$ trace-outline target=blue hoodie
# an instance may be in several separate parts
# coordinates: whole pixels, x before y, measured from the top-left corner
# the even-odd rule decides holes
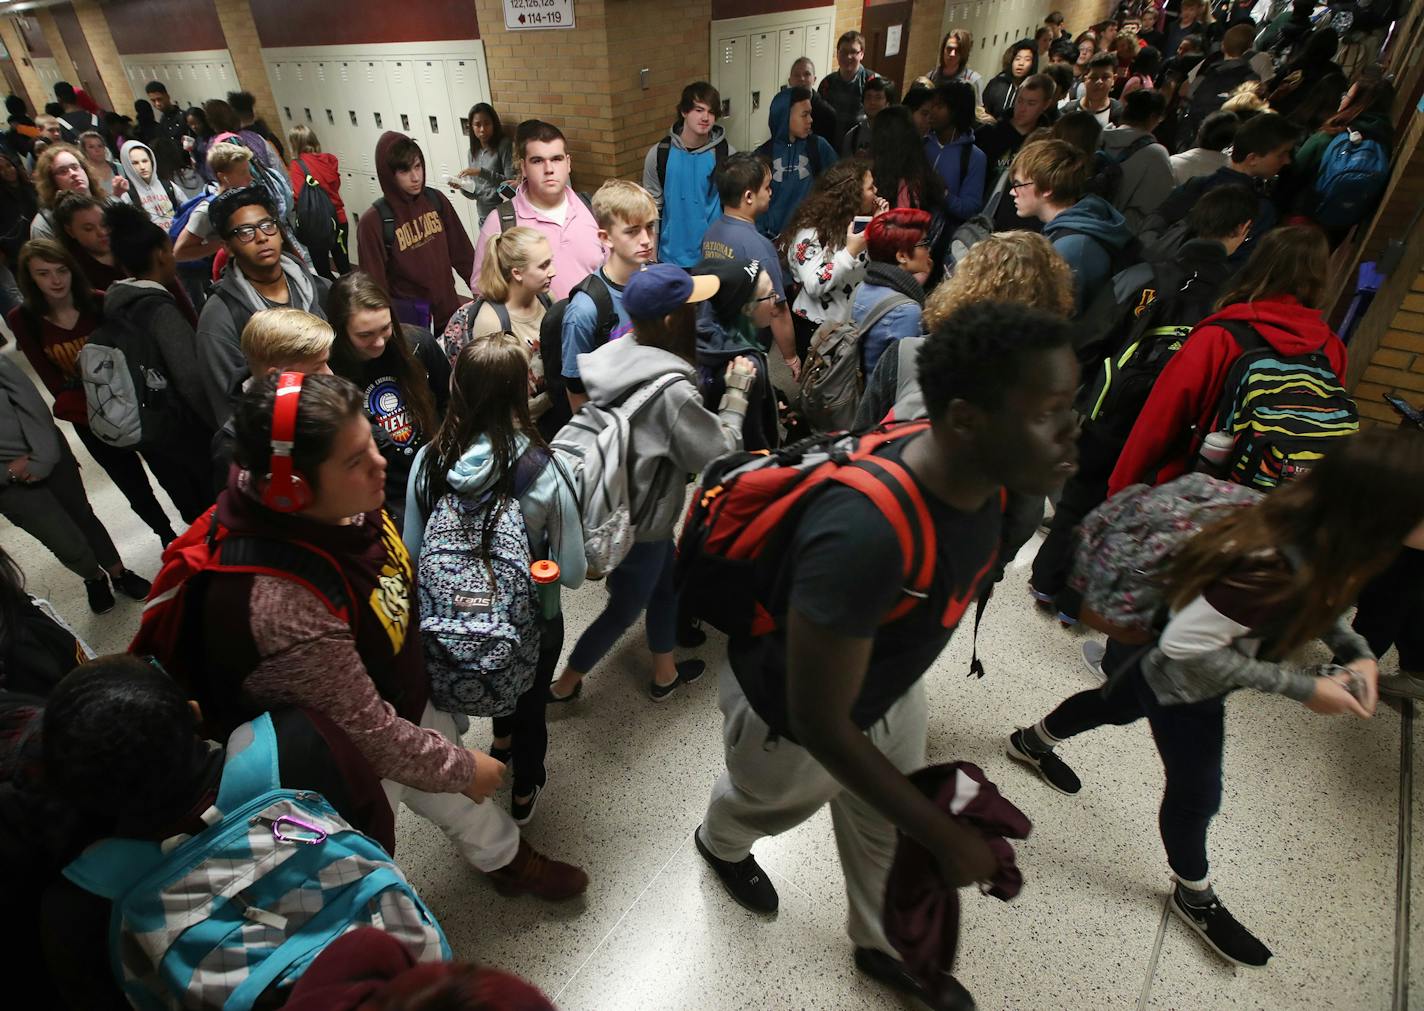
[[[950,230],[984,210],[988,156],[976,146],[973,131],[958,134],[946,144],[942,144],[933,132],[926,136],[924,145],[927,158],[945,186],[947,211],[951,219],[946,225]]]
[[[1133,236],[1122,215],[1101,196],[1088,195],[1044,224],[1042,234],[1049,239],[1056,251],[1066,260],[1074,275],[1075,315],[1082,311],[1085,293],[1094,290],[1112,277],[1114,256],[1128,246]]]
[[[726,155],[734,153],[720,125],[714,125],[706,142],[697,149],[687,149],[681,135],[681,118],[669,131],[669,147],[664,179],[658,175],[658,144],[649,149],[644,162],[643,185],[658,204],[660,215],[660,235],[658,250],[661,260],[687,268],[694,266],[702,259],[701,244],[707,228],[722,215],[722,208],[714,177],[718,161],[717,147],[722,146]]]
[[[772,196],[768,211],[757,220],[757,227],[765,235],[774,239],[778,237],[814,184],[808,145],[815,144],[819,159],[819,170],[823,171],[838,160],[834,149],[826,140],[813,132],[806,139],[792,140],[789,135],[790,89],[783,89],[773,98],[767,118],[773,137],[757,149],[757,153],[764,155],[772,164]]]

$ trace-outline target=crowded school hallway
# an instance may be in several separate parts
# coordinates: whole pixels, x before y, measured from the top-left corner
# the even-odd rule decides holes
[[[1416,840],[1424,767],[1416,710],[1424,689],[1424,236],[1417,207],[1424,162],[1424,11],[1395,3],[1314,0],[826,5],[687,0],[655,17],[650,0],[459,4],[400,19],[364,0],[337,26],[300,0],[77,1],[0,11],[9,122],[0,144],[0,884],[14,905],[0,947],[46,1008],[178,1006],[382,1011],[649,1008],[1409,1008],[1424,991],[1424,859]],[[193,49],[153,52],[155,17]]]

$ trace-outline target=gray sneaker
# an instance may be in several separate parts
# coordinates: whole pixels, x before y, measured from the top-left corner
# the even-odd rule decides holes
[[[1081,653],[1084,663],[1088,670],[1100,679],[1107,680],[1103,665],[1106,649],[1103,643],[1093,640],[1084,641],[1081,647]]]
[[[1380,676],[1378,680],[1378,690],[1380,695],[1424,701],[1424,674],[1402,672],[1392,676]]]

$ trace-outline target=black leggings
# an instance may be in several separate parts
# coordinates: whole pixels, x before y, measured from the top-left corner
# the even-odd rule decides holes
[[[165,541],[174,537],[171,521],[156,497],[138,454],[131,450],[112,447],[97,438],[87,426],[77,424],[73,427],[81,442],[122,493],[133,511],[155,534]]]
[[[1224,696],[1187,704],[1161,705],[1144,679],[1139,660],[1144,651],[1109,640],[1104,666],[1111,679],[1106,687],[1079,693],[1063,701],[1044,721],[1044,726],[1055,739],[1064,740],[1104,725],[1128,725],[1146,716],[1166,773],[1166,784],[1159,812],[1159,828],[1171,869],[1179,878],[1197,882],[1208,877],[1206,841],[1209,824],[1221,806],[1224,730]],[[1126,662],[1132,666],[1125,674],[1115,674]]]
[[[545,760],[548,743],[546,715],[547,692],[561,655],[564,637],[564,620],[561,612],[553,618],[541,620],[540,647],[533,686],[517,699],[515,712],[507,717],[493,717],[493,736],[498,737],[511,737],[512,759],[514,765],[512,793],[517,796],[525,796],[544,785],[546,779]]]
[[[1376,656],[1383,656],[1391,646],[1397,647],[1401,672],[1424,673],[1424,551],[1404,547],[1394,563],[1368,584],[1359,597],[1357,613],[1353,623],[1354,630],[1366,639]]]
[[[204,513],[215,501],[212,479],[210,454],[212,433],[201,427],[193,427],[183,434],[175,445],[158,448],[146,448],[141,451],[143,459],[172,501],[185,522],[191,523]]]
[[[1032,585],[1036,591],[1054,596],[1057,610],[1076,619],[1081,605],[1081,596],[1067,585],[1078,546],[1077,530],[1082,520],[1107,498],[1108,483],[1120,452],[1120,446],[1108,444],[1093,436],[1091,428],[1085,428],[1079,440],[1079,470],[1064,486],[1046,537],[1034,559],[1031,576]]]

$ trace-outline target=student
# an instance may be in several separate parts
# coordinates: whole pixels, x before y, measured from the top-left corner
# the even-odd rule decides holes
[[[21,248],[29,234],[30,222],[38,211],[38,198],[33,184],[18,155],[0,148],[0,313],[8,314],[21,300],[14,272]]]
[[[1194,234],[1171,260],[1138,264],[1113,277],[1108,297],[1097,297],[1079,327],[1101,335],[1104,356],[1116,360],[1136,334],[1146,336],[1160,328],[1192,328],[1214,312],[1216,302],[1236,272],[1229,258],[1245,239],[1256,211],[1254,195],[1243,186],[1220,187],[1204,195],[1190,215]],[[1053,608],[1066,625],[1078,619],[1080,599],[1067,584],[1076,550],[1075,532],[1083,517],[1108,497],[1108,481],[1143,405],[1140,400],[1123,406],[1119,412],[1084,418],[1079,444],[1079,471],[1064,487],[1047,534],[1032,564],[1030,592],[1043,608]]]
[[[1135,91],[1154,88],[1156,79],[1161,70],[1162,60],[1160,52],[1151,45],[1146,45],[1132,58],[1131,73],[1124,83],[1119,97],[1124,100]]]
[[[845,134],[854,126],[862,114],[865,83],[879,75],[863,65],[866,44],[863,34],[852,29],[842,34],[836,46],[837,71],[822,78],[817,89],[820,96],[833,107],[836,113],[837,134],[830,142],[833,150],[839,150]]]
[[[986,156],[986,183],[991,189],[997,185],[1029,135],[1046,123],[1046,118],[1054,105],[1055,85],[1046,75],[1033,75],[1018,88],[1010,116],[979,128],[976,132],[975,143]],[[1012,202],[1000,200],[1001,207]]]
[[[587,291],[578,291],[571,296],[562,321],[561,342],[562,379],[570,406],[575,411],[589,398],[580,373],[580,358],[603,344],[625,335],[631,326],[631,318],[623,306],[624,287],[635,273],[655,259],[656,251],[657,207],[650,194],[640,186],[626,180],[611,179],[604,183],[594,195],[592,202],[593,214],[598,224],[598,239],[608,250],[607,262],[589,279],[588,284],[603,284],[609,295],[615,316],[601,319],[598,304]]]
[[[480,298],[461,307],[453,316],[440,341],[452,369],[463,348],[483,338],[508,331],[522,342],[528,361],[528,412],[536,424],[550,411],[552,400],[541,354],[541,325],[550,303],[548,293],[556,273],[548,240],[535,229],[518,226],[490,237],[482,268]]]
[[[206,573],[197,627],[224,629],[223,636],[201,636],[190,667],[203,675],[194,685],[209,725],[220,733],[268,708],[295,705],[317,710],[345,732],[379,776],[393,808],[401,802],[439,826],[500,893],[563,900],[584,892],[588,878],[579,868],[543,857],[522,838],[506,811],[484,801],[497,789],[504,770],[500,762],[460,747],[455,718],[432,707],[419,636],[413,627],[412,564],[395,525],[381,508],[385,490],[385,460],[376,448],[359,390],[344,380],[326,375],[288,376],[263,379],[241,398],[236,409],[236,463],[228,488],[220,495],[213,521],[235,534],[304,542],[324,552],[350,588],[355,621],[335,617],[312,589],[288,577],[261,573]],[[278,386],[283,384],[296,419],[289,466],[310,491],[309,503],[293,512],[279,512],[264,503],[274,478],[273,428]]]
[[[835,109],[816,91],[817,74],[814,62],[809,57],[803,56],[793,62],[786,84],[779,90],[784,91],[790,88],[801,88],[811,91],[813,131],[816,135],[825,139],[829,143],[834,143],[837,129],[837,118]]]
[[[1166,33],[1159,28],[1165,20],[1158,8],[1154,5],[1150,4],[1144,7],[1139,17],[1139,24],[1136,37],[1144,44],[1144,48],[1155,48],[1159,54],[1165,50],[1167,43]]]
[[[1111,96],[1116,58],[1109,54],[1101,53],[1094,56],[1089,63],[1083,81],[1083,96],[1068,102],[1060,109],[1063,115],[1082,109],[1094,115],[1104,129],[1120,120],[1123,105]]]
[[[279,172],[284,162],[277,153],[275,147],[249,125],[244,126],[239,115],[230,103],[221,99],[211,99],[201,103],[207,121],[214,132],[212,143],[220,143],[236,138],[237,142],[246,147],[260,164]]]
[[[893,102],[894,82],[878,76],[866,82],[863,101],[864,106],[861,118],[851,130],[846,133],[840,152],[843,157],[867,157],[873,148],[873,125],[879,114]]]
[[[110,959],[111,904],[60,876],[66,860],[103,835],[154,842],[181,833],[194,836],[206,828],[202,814],[211,807],[223,771],[226,740],[212,741],[199,731],[197,709],[167,673],[140,658],[122,654],[96,658],[73,669],[48,698],[37,733],[51,826],[63,840],[58,852],[42,852],[43,901],[37,904],[33,922],[43,940],[46,962],[30,970],[47,968],[65,999],[64,1007],[111,1008],[128,1004],[118,989]],[[394,821],[375,775],[345,734],[318,713],[291,707],[270,714],[276,738],[278,782],[283,789],[320,793],[346,822],[390,850],[395,846]]]
[[[511,202],[514,218],[511,224],[535,228],[545,235],[551,246],[556,275],[549,294],[557,302],[568,297],[573,288],[603,264],[605,255],[594,213],[582,197],[574,193],[570,185],[571,160],[563,133],[554,125],[540,121],[523,124],[515,144],[521,182]],[[475,294],[479,294],[479,279],[490,236],[505,228],[496,210],[485,217],[478,239],[470,285]]]
[[[967,29],[960,28],[949,30],[941,41],[939,62],[927,77],[936,85],[944,82],[958,80],[970,85],[974,90],[976,107],[983,104],[983,77],[967,65],[974,46],[974,34]]]
[[[194,139],[194,145],[190,151],[201,178],[209,184],[216,182],[206,160],[207,154],[216,133],[208,122],[206,114],[201,107],[195,106],[185,110],[184,121],[190,134]]]
[[[188,123],[181,107],[173,101],[164,82],[157,80],[150,80],[145,86],[145,93],[156,115],[159,126],[174,144],[182,145],[184,136],[191,135]]]
[[[1339,98],[1347,89],[1349,80],[1335,58],[1339,48],[1339,38],[1333,27],[1327,25],[1311,33],[1304,43],[1265,85],[1264,94],[1273,110],[1287,117],[1305,130],[1315,130],[1338,106]],[[1262,81],[1268,80],[1257,68],[1257,73]],[[1267,58],[1266,67],[1271,69]]]
[[[877,193],[882,194],[892,207],[921,209],[941,218],[946,214],[944,183],[932,165],[928,151],[932,144],[930,131],[920,132],[913,121],[911,112],[904,108],[891,108],[882,113],[872,161]],[[924,108],[938,116],[939,107],[927,101]]]
[[[931,132],[933,108],[932,103],[935,93],[935,87],[931,86],[924,80],[917,80],[911,87],[901,103],[909,114],[917,137],[921,141]]]
[[[1344,379],[1347,359],[1344,345],[1322,316],[1320,306],[1328,283],[1329,250],[1323,234],[1311,226],[1284,226],[1266,234],[1218,301],[1219,311],[1201,322],[1159,377],[1113,471],[1108,490],[1111,496],[1134,482],[1162,483],[1188,470],[1216,410],[1228,370],[1241,353],[1240,345],[1218,321],[1233,320],[1249,322],[1265,341],[1284,355],[1323,352],[1337,378]]]
[[[323,318],[330,281],[310,274],[302,263],[284,253],[284,240],[273,200],[264,188],[253,186],[224,191],[212,200],[208,213],[213,233],[221,238],[230,260],[201,312],[197,332],[198,354],[204,365],[204,380],[215,424],[221,424],[231,413],[231,396],[242,375],[244,366],[239,338],[250,315],[264,309],[286,306],[301,309]]]
[[[816,329],[829,319],[840,323],[850,319],[852,295],[865,276],[867,262],[866,237],[853,218],[869,216],[888,209],[888,203],[879,196],[869,164],[855,158],[836,165],[818,180],[814,191],[798,209],[777,244],[788,265],[792,278],[802,286],[793,303],[793,320],[799,353],[803,358]]]
[[[1347,626],[1344,616],[1363,586],[1399,554],[1401,543],[1424,546],[1424,442],[1416,432],[1376,428],[1339,442],[1308,474],[1203,530],[1175,551],[1161,580],[1171,615],[1146,654],[1111,642],[1105,667],[1115,675],[1108,686],[1073,695],[1036,724],[1013,732],[1007,754],[1035,770],[1054,790],[1071,795],[1082,789],[1079,778],[1055,750],[1060,743],[1100,726],[1130,724],[1146,716],[1167,776],[1158,825],[1175,882],[1169,907],[1222,958],[1242,967],[1265,967],[1273,953],[1228,911],[1212,888],[1206,834],[1222,800],[1225,696],[1238,687],[1281,694],[1325,715],[1346,714],[1368,719],[1375,710],[1378,664],[1366,641]],[[1344,671],[1321,676],[1284,661],[1317,637],[1323,639],[1361,686],[1357,698]]]
[[[240,346],[245,362],[245,374],[234,391],[233,402],[270,375],[288,372],[331,375],[330,360],[334,336],[331,325],[322,318],[296,308],[275,308],[253,313],[242,330]],[[229,416],[214,435],[210,448],[214,495],[220,494],[227,486],[235,450],[236,431],[233,418]]]
[[[151,584],[125,567],[109,534],[95,514],[84,489],[77,462],[34,385],[17,364],[7,356],[0,356],[0,464],[5,470],[0,487],[0,514],[40,542],[60,563],[83,580],[90,609],[98,615],[114,608],[113,586],[134,600],[145,600]]]
[[[944,650],[965,607],[977,595],[998,554],[1001,535],[1001,487],[1040,497],[1053,491],[1073,471],[1075,422],[1071,406],[1078,377],[1065,322],[1020,306],[990,303],[966,307],[944,323],[923,345],[918,363],[931,429],[890,444],[884,457],[908,471],[936,533],[935,579],[928,599],[898,620],[881,625],[903,594],[901,547],[890,524],[866,496],[849,487],[833,487],[811,499],[788,532],[787,571],[777,581],[789,589],[777,632],[728,643],[732,673],[720,680],[726,763],[693,842],[735,900],[756,912],[775,913],[777,891],[750,851],[759,839],[795,828],[830,802],[848,897],[848,927],[858,969],[897,989],[917,991],[883,933],[881,908],[898,830],[933,853],[944,882],[963,888],[995,874],[997,860],[979,833],[948,816],[905,777],[926,763],[927,714],[923,675]]]
[[[119,180],[123,178],[118,165],[112,160],[105,137],[96,130],[86,130],[78,138],[79,147],[82,152],[93,177],[97,179],[105,197],[123,196],[122,191],[116,194],[115,187]]]
[[[899,339],[919,336],[922,332],[921,312],[925,301],[925,285],[932,270],[928,234],[931,219],[927,212],[908,208],[886,210],[876,215],[865,228],[866,248],[869,259],[864,282],[854,291],[851,320],[858,328],[884,300],[899,295],[911,300],[890,310],[873,327],[860,333],[861,373],[868,378],[881,357]]]
[[[454,274],[469,278],[478,266],[474,250],[453,206],[443,194],[426,186],[426,163],[420,147],[410,136],[387,130],[377,142],[375,157],[383,198],[358,220],[358,251],[361,268],[400,305],[407,305],[402,319],[412,323],[428,317],[430,330],[440,333],[462,302],[454,288]]]
[[[1179,15],[1173,20],[1171,10],[1166,11],[1169,20],[1166,29],[1166,52],[1178,53],[1180,44],[1190,36],[1196,36],[1196,41],[1204,50],[1207,26],[1210,22],[1210,10],[1205,0],[1181,0]]]
[[[299,198],[308,176],[315,180],[330,201],[335,214],[336,230],[332,246],[328,249],[310,249],[315,273],[324,276],[331,276],[333,264],[337,275],[344,274],[352,270],[348,254],[349,242],[349,223],[343,199],[340,193],[341,174],[338,156],[323,151],[317,135],[305,124],[297,124],[288,132],[288,145],[293,156],[288,168],[295,201]]]
[[[120,152],[120,166],[129,183],[128,201],[143,210],[152,222],[167,233],[178,209],[184,201],[159,174],[152,148],[136,139],[124,143]]]
[[[1018,91],[1038,70],[1037,47],[1031,39],[1022,39],[1010,46],[1003,55],[1002,70],[988,82],[983,91],[983,102],[986,112],[993,118],[999,120],[1007,119],[1013,112]]]
[[[1323,156],[1328,147],[1340,134],[1350,132],[1380,144],[1387,159],[1394,148],[1394,131],[1390,113],[1395,99],[1395,89],[1389,81],[1381,78],[1357,80],[1342,97],[1338,111],[1303,142],[1293,161],[1293,177],[1301,183],[1300,203],[1313,212],[1318,203],[1315,191]],[[1363,207],[1360,214],[1373,213],[1374,207]]]
[[[1169,157],[1174,184],[1179,187],[1194,178],[1211,175],[1228,164],[1229,158],[1226,150],[1232,146],[1240,121],[1234,112],[1219,111],[1209,115],[1203,122],[1195,138],[1195,147]]]
[[[413,561],[419,558],[428,518],[445,494],[455,494],[473,502],[489,495],[488,510],[497,515],[509,501],[517,501],[532,558],[553,560],[559,567],[559,585],[576,589],[583,581],[586,563],[577,494],[550,455],[529,411],[527,352],[522,340],[510,334],[494,333],[465,346],[455,358],[449,410],[430,443],[419,450],[411,470],[405,501],[404,543]],[[564,639],[564,615],[557,609],[552,617],[540,615],[538,657],[533,685],[519,697],[512,715],[495,718],[491,757],[515,764],[510,814],[517,825],[527,825],[547,780],[545,765],[548,737],[545,715],[548,687],[555,674]],[[484,531],[481,556],[488,557],[491,534]],[[518,483],[525,470],[533,474],[521,489]],[[482,535],[472,529],[471,540]]]
[[[505,199],[499,190],[518,175],[513,142],[505,133],[498,114],[490,104],[481,102],[472,106],[466,119],[469,135],[469,165],[447,184],[451,189],[476,202],[478,219],[482,223]]]
[[[1113,261],[1134,239],[1121,214],[1099,196],[1084,193],[1091,169],[1090,157],[1064,141],[1051,139],[1028,144],[1016,155],[1011,169],[1013,198],[1018,215],[1037,218],[1043,225],[1043,232],[1074,272],[1076,314],[1084,309],[1088,297],[1111,276]]]
[[[769,326],[774,344],[794,379],[799,378],[800,364],[779,256],[772,242],[757,230],[754,222],[770,205],[772,189],[772,173],[768,164],[755,154],[740,153],[730,156],[717,172],[715,178],[723,214],[708,227],[702,241],[703,261],[719,259],[757,261],[768,274],[776,297],[772,304]]]
[[[1244,83],[1260,80],[1248,57],[1254,29],[1249,25],[1237,25],[1227,30],[1222,40],[1221,59],[1208,66],[1206,61],[1194,68],[1194,76],[1190,75],[1181,92],[1189,101],[1182,123],[1189,136],[1193,136],[1207,115],[1218,110]]]
[[[152,440],[146,434],[140,454],[188,524],[197,519],[213,502],[205,456],[216,424],[206,392],[194,339],[197,319],[178,286],[176,265],[168,235],[149,220],[142,210],[122,202],[105,209],[104,223],[112,238],[115,256],[126,278],[112,284],[104,295],[104,316],[150,336],[159,356],[150,364],[160,371],[168,386],[162,405],[166,423],[161,439]]]
[[[127,274],[113,255],[110,232],[104,222],[104,206],[99,202],[81,192],[62,192],[56,201],[52,216],[56,238],[76,260],[94,289],[102,292]]]
[[[332,373],[353,383],[360,391],[378,449],[386,461],[387,511],[399,526],[405,501],[405,492],[417,450],[432,438],[447,405],[450,386],[450,362],[430,332],[398,320],[391,299],[370,276],[359,269],[341,277],[331,287],[326,299],[326,317],[336,334],[330,357]]]
[[[250,131],[260,137],[274,154],[279,165],[287,161],[281,138],[255,113],[255,97],[248,91],[233,91],[226,94],[227,103],[237,115],[242,131]]]
[[[1071,33],[1065,26],[1063,14],[1056,10],[1051,12],[1044,20],[1044,24],[1050,28],[1052,36],[1054,42],[1072,38]]]
[[[1154,140],[1153,132],[1165,114],[1166,98],[1154,89],[1131,93],[1123,103],[1120,127],[1103,131],[1101,144],[1104,154],[1121,168],[1121,177],[1116,186],[1111,202],[1134,232],[1139,231],[1147,217],[1163,203],[1174,187],[1170,158],[1166,148]]]
[[[975,109],[971,88],[963,82],[949,81],[938,86],[932,108],[932,132],[925,137],[925,153],[944,186],[946,209],[942,232],[950,233],[966,220],[978,214],[983,209],[987,160],[983,151],[975,145]]]
[[[8,315],[7,322],[28,362],[54,399],[53,416],[71,423],[82,445],[119,488],[133,510],[165,545],[177,538],[167,514],[157,500],[138,455],[100,441],[89,429],[87,405],[77,368],[77,355],[102,320],[102,296],[91,288],[72,254],[53,240],[30,240],[21,250],[16,275],[24,301]]]
[[[751,386],[744,391],[747,402],[742,433],[743,448],[752,452],[774,449],[779,443],[776,397],[764,349],[757,335],[768,325],[777,298],[766,266],[755,260],[716,260],[701,262],[690,272],[695,276],[712,274],[720,282],[715,294],[697,308],[697,384],[705,407],[714,411],[726,392],[725,373],[730,362],[744,359],[754,364],[756,373]]]
[[[1238,264],[1244,263],[1260,237],[1276,226],[1278,215],[1274,204],[1263,188],[1290,163],[1299,135],[1297,128],[1283,117],[1273,113],[1261,113],[1242,123],[1232,143],[1230,164],[1211,175],[1197,178],[1177,187],[1143,225],[1141,234],[1144,245],[1150,249],[1171,227],[1184,219],[1195,202],[1207,191],[1221,185],[1247,185],[1259,194],[1258,210],[1250,236],[1234,256]]]
[[[700,260],[700,246],[705,229],[721,214],[714,178],[716,169],[732,150],[721,127],[716,122],[721,110],[721,98],[716,88],[703,80],[684,87],[677,109],[678,117],[665,139],[650,147],[644,160],[642,184],[656,202],[660,227],[658,245],[661,260],[689,268]]]
[[[100,203],[106,199],[101,185],[88,167],[79,148],[63,143],[53,143],[37,158],[32,175],[39,199],[39,208],[31,223],[29,234],[30,238],[55,238],[57,232],[52,215],[58,196],[67,191],[84,192]]]
[[[801,88],[787,88],[778,93],[772,101],[768,116],[771,137],[755,152],[769,162],[772,170],[772,194],[769,209],[758,219],[757,226],[761,233],[774,241],[779,236],[815,183],[816,177],[836,163],[835,149],[823,138],[812,134],[811,91]]]
[[[629,476],[630,495],[647,518],[637,527],[635,544],[623,562],[608,575],[609,601],[577,641],[559,678],[549,687],[549,702],[564,703],[580,697],[583,679],[645,610],[646,634],[653,669],[648,694],[657,703],[701,676],[706,666],[701,660],[673,661],[678,600],[672,584],[673,531],[682,511],[686,488],[680,476],[668,481],[660,476],[670,469],[673,475],[694,474],[725,453],[739,448],[754,364],[738,357],[725,368],[726,391],[715,413],[704,407],[695,384],[696,333],[695,304],[713,296],[720,282],[712,275],[692,277],[673,265],[651,264],[629,278],[622,302],[633,322],[632,334],[581,355],[578,365],[590,399],[598,405],[610,404],[665,376],[678,375],[638,416],[629,436],[633,466]],[[655,504],[641,501],[656,492]]]
[[[99,129],[102,125],[98,116],[92,111],[83,107],[78,100],[78,93],[71,83],[63,81],[57,81],[52,90],[62,110],[57,114],[76,138],[85,131]]]
[[[251,167],[252,151],[242,145],[229,143],[216,143],[206,149],[205,161],[208,172],[215,180],[216,194],[258,187],[254,180]],[[211,199],[197,203],[191,210],[186,223],[175,245],[175,256],[182,262],[202,260],[213,256],[223,248],[223,237],[216,233],[210,220]]]

